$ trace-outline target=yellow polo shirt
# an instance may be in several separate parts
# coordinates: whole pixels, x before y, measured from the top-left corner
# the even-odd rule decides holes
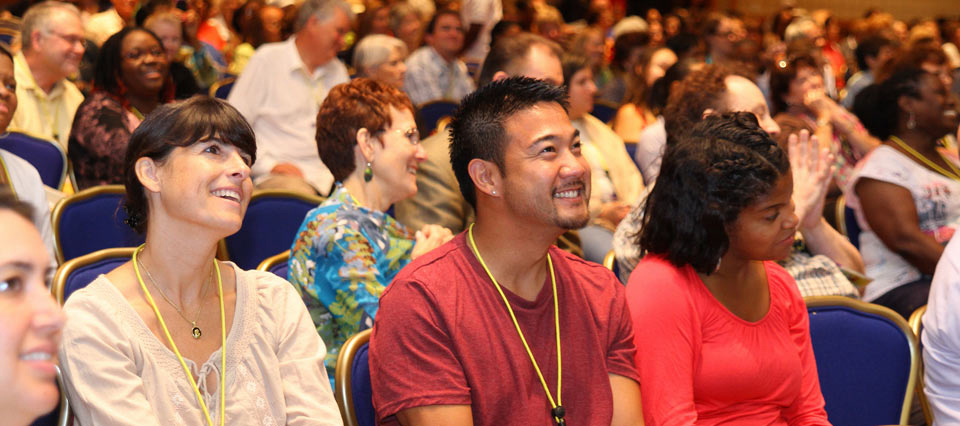
[[[56,83],[50,93],[46,93],[36,83],[22,52],[16,55],[14,59],[14,69],[17,86],[18,107],[8,128],[12,131],[17,131],[59,142],[65,152],[67,149],[69,134],[77,108],[83,102],[84,97],[80,90],[71,82],[65,79]]]

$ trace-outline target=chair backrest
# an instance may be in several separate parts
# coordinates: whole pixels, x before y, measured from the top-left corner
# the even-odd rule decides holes
[[[614,250],[610,250],[603,258],[602,265],[611,271],[620,279],[620,270],[619,265],[616,259],[615,252]]]
[[[235,234],[226,238],[223,245],[225,255],[242,269],[254,269],[265,259],[290,248],[306,214],[322,202],[324,198],[299,194],[287,191],[263,190],[254,193],[247,209],[241,229]]]
[[[67,172],[67,159],[62,147],[58,143],[19,132],[10,132],[0,138],[0,148],[8,151],[24,159],[36,168],[44,185],[57,189],[62,188]]]
[[[916,339],[904,318],[888,308],[840,296],[805,297],[810,321],[810,332],[822,392],[829,421],[833,424],[849,426],[888,424],[907,424],[913,394],[918,373],[919,355]]]
[[[848,239],[858,250],[860,245],[859,237],[861,230],[858,223],[857,223],[854,210],[846,205],[845,195],[840,195],[837,200],[835,207],[835,219],[840,233],[848,238]]]
[[[612,103],[605,101],[595,101],[593,109],[590,114],[606,124],[613,120],[617,112],[619,107]]]
[[[372,402],[372,390],[368,357],[368,347],[372,329],[366,329],[354,335],[345,342],[339,353],[335,373],[335,397],[338,403],[345,426],[374,426],[376,422],[376,417]]]
[[[920,367],[918,373],[916,389],[916,394],[924,415],[927,425],[934,425],[933,413],[925,394],[923,364],[923,358],[921,355],[920,360]],[[916,337],[920,351],[922,352],[922,332],[923,330],[922,319],[927,309],[927,305],[924,305],[913,312],[908,320],[911,329]]]
[[[455,102],[443,100],[437,100],[428,102],[420,106],[417,112],[418,122],[418,126],[423,136],[425,137],[438,130],[438,123],[445,118],[452,116],[459,104]]]
[[[74,292],[88,285],[100,275],[109,272],[130,260],[135,248],[131,247],[111,248],[101,250],[72,259],[64,263],[58,268],[53,280],[53,290],[54,296],[59,304],[63,305],[68,297]]]
[[[286,249],[285,251],[270,257],[261,262],[257,268],[258,271],[270,272],[285,280],[287,280],[288,275],[290,251]],[[295,290],[302,296],[302,291],[299,286],[291,283]]]
[[[119,247],[136,247],[144,242],[146,236],[138,234],[124,222],[127,214],[121,205],[125,197],[124,187],[118,185],[107,185],[90,188],[60,200],[54,208],[51,219],[56,239],[58,261],[62,263],[68,260],[103,249]]]
[[[220,99],[226,100],[232,88],[235,83],[236,77],[226,77],[216,82],[210,87],[209,92],[210,96]]]

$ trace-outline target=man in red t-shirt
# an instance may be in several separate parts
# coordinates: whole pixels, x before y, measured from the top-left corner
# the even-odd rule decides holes
[[[643,425],[640,392],[633,356],[632,328],[621,285],[610,271],[553,247],[553,242],[567,229],[581,228],[588,220],[590,169],[580,152],[580,140],[567,115],[565,90],[545,82],[525,77],[509,77],[494,82],[465,97],[452,123],[451,160],[463,197],[477,209],[477,223],[445,245],[415,260],[402,270],[382,295],[371,341],[370,360],[374,404],[380,424],[429,425],[542,425],[546,424]]]

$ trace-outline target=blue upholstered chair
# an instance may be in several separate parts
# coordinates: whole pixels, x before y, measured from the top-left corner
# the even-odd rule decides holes
[[[219,80],[212,85],[209,90],[209,95],[216,98],[225,100],[228,96],[234,85],[236,81],[236,77],[226,77],[220,80]]]
[[[837,200],[835,210],[835,217],[839,232],[843,235],[847,237],[850,242],[858,249],[860,244],[859,236],[862,231],[856,219],[854,210],[846,205],[845,195],[840,195]]]
[[[811,337],[822,392],[828,417],[832,424],[847,426],[905,424],[909,418],[911,403],[918,375],[920,356],[917,341],[907,322],[899,315],[888,308],[840,296],[805,297],[809,316]]]
[[[338,403],[345,426],[374,426],[376,422],[376,417],[372,402],[372,390],[368,357],[369,342],[372,329],[366,329],[353,336],[345,342],[339,353],[335,373],[335,397]]]
[[[605,101],[598,100],[594,102],[593,110],[589,113],[604,123],[610,123],[614,118],[619,108],[618,105]]]
[[[138,234],[124,222],[126,213],[122,206],[125,195],[124,187],[118,185],[105,185],[86,189],[72,196],[60,200],[54,208],[52,215],[52,223],[57,245],[57,259],[61,264],[68,260],[103,249],[118,247],[136,247],[144,242],[145,236]]]
[[[455,102],[443,100],[436,100],[424,104],[419,107],[417,113],[417,120],[419,129],[424,137],[433,133],[438,130],[438,124],[446,118],[451,117],[459,104]]]
[[[64,262],[58,269],[54,277],[53,286],[54,296],[59,304],[63,305],[68,297],[74,292],[86,286],[96,279],[101,274],[105,274],[109,272],[130,260],[135,248],[131,247],[124,247],[120,248],[110,248],[96,251]]]
[[[10,152],[25,160],[35,167],[39,173],[43,184],[54,189],[61,189],[65,180],[67,172],[67,159],[64,151],[58,143],[19,132],[9,132],[0,138],[0,148]]]
[[[287,191],[265,190],[253,193],[245,215],[241,229],[235,234],[226,238],[221,245],[221,258],[231,259],[241,268],[246,270],[255,268],[265,259],[290,248],[298,230],[308,212],[319,205],[324,199],[320,197],[308,196]]]
[[[278,254],[270,257],[261,262],[257,268],[258,271],[270,272],[285,280],[288,278],[289,261],[290,251],[286,250]],[[298,293],[302,296],[302,291],[299,286],[291,284]]]
[[[923,358],[921,355],[916,388],[916,394],[924,415],[927,425],[934,425],[933,413],[925,394],[924,385]],[[922,319],[927,309],[926,304],[913,312],[908,320],[911,329],[916,337],[921,354],[922,352],[922,339],[921,339],[923,328]]]

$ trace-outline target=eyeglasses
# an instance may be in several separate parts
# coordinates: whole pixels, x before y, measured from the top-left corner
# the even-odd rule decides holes
[[[52,31],[47,34],[55,36],[63,40],[69,44],[74,45],[78,44],[83,45],[86,39],[82,36],[74,35],[66,35],[62,34]]]
[[[411,145],[420,145],[420,134],[417,128],[412,128],[407,130],[395,129],[391,131],[389,130],[383,130],[379,133],[399,132]]]
[[[129,60],[134,61],[139,60],[146,55],[150,55],[161,58],[166,58],[166,54],[164,50],[158,47],[153,49],[147,50],[143,50],[137,49],[130,51],[122,53],[123,57]]]

